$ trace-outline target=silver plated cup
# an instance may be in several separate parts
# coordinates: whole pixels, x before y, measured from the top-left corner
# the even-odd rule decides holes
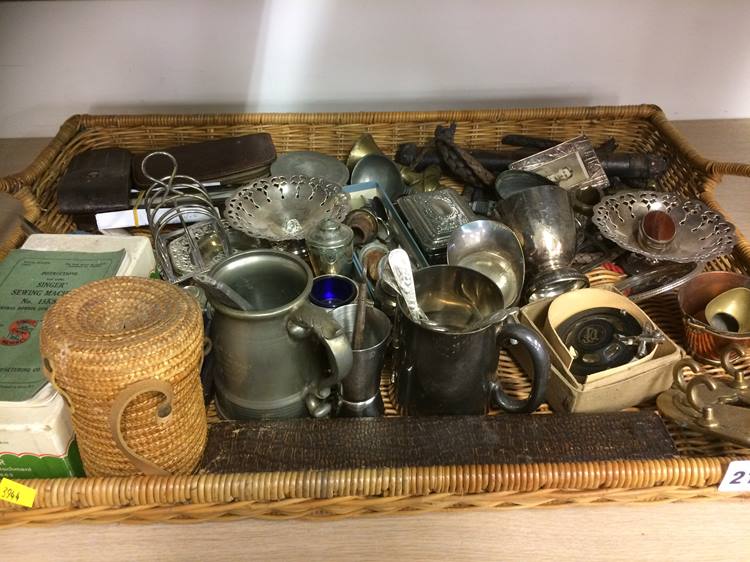
[[[341,399],[337,415],[347,417],[374,417],[384,414],[384,406],[380,391],[380,380],[391,333],[391,322],[383,312],[369,305],[366,309],[366,317],[363,347],[353,350],[353,364],[351,372],[341,383]],[[356,322],[358,304],[350,304],[333,310],[332,316],[342,327],[351,343]]]
[[[524,257],[520,242],[512,230],[502,223],[491,220],[476,220],[459,227],[450,238],[447,249],[447,264],[465,267],[479,272],[491,279],[497,286],[503,295],[505,308],[516,306],[520,299],[523,287],[525,271]]]
[[[575,255],[576,243],[576,221],[567,191],[555,185],[542,185],[521,190],[499,203],[499,208],[505,223],[513,229],[521,240],[528,269],[531,274],[527,289],[527,296],[529,301],[555,296],[571,290],[587,287],[589,282],[586,276],[570,266]]]

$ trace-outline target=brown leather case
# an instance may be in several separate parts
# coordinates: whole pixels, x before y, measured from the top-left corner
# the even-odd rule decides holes
[[[105,148],[107,149],[90,150],[77,155],[71,161],[67,169],[57,185],[58,205],[62,213],[79,215],[127,209],[129,205],[130,173],[132,156],[128,150],[120,148]]]
[[[277,156],[271,136],[267,133],[256,133],[242,136],[225,138],[162,149],[175,157],[178,165],[178,174],[189,176],[201,181],[221,181],[225,183],[235,183],[263,175]],[[170,175],[172,171],[172,163],[166,158],[154,157],[147,162],[147,171],[154,179]],[[143,188],[148,187],[152,182],[145,177],[141,168],[142,161],[148,153],[133,156],[133,177],[137,186]]]
[[[662,420],[654,411],[618,412],[605,414],[559,415],[532,415],[401,417],[231,421],[209,424],[209,436],[199,473],[214,473],[322,470],[439,465],[556,463],[613,460],[635,460],[669,458],[676,456],[677,450]]]

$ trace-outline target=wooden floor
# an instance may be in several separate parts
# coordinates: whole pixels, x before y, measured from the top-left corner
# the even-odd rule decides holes
[[[41,528],[20,528],[0,531],[0,560],[31,562],[38,560],[74,561],[95,560],[219,561],[240,560],[339,560],[356,561],[379,560],[584,560],[750,560],[750,501],[733,500],[689,503],[607,506],[590,506],[462,512],[423,515],[358,518],[329,522],[297,521],[272,522],[251,520],[194,524],[152,524],[65,525]],[[677,121],[678,128],[704,156],[717,160],[750,162],[750,120]],[[750,179],[726,178],[718,193],[720,203],[743,232],[750,233]],[[21,169],[45,146],[48,139],[0,139],[0,177]]]
[[[89,560],[104,561],[198,561],[202,562],[292,560],[365,562],[379,560],[421,562],[440,560],[462,561],[545,560],[586,562],[627,560],[680,561],[747,561],[750,557],[750,535],[747,528],[750,502],[692,503],[642,506],[549,508],[350,519],[330,522],[285,521],[275,522],[249,520],[200,524],[110,525],[68,525],[46,528],[22,528],[0,531],[0,559],[15,562],[50,560],[60,562]]]

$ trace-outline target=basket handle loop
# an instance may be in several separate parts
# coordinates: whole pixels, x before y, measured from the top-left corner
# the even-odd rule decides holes
[[[126,443],[121,428],[122,414],[135,397],[148,392],[156,392],[164,395],[165,399],[157,407],[155,415],[157,424],[163,423],[171,417],[174,394],[172,385],[166,381],[155,379],[145,379],[132,384],[120,391],[113,402],[109,417],[110,427],[116,446],[131,463],[141,472],[148,475],[170,475],[167,471],[134,452]]]
[[[41,364],[43,374],[48,380],[53,388],[61,395],[71,414],[75,413],[75,409],[73,403],[70,399],[69,395],[58,385],[56,378],[57,369],[52,367],[52,363],[47,357],[43,356]]]

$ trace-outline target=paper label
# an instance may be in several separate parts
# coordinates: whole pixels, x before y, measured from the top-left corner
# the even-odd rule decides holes
[[[32,507],[37,493],[35,489],[23,485],[6,478],[3,478],[0,482],[0,500],[10,503],[27,507]]]
[[[750,460],[745,460],[741,461],[731,461],[719,487],[719,492],[746,492],[750,491]]]

